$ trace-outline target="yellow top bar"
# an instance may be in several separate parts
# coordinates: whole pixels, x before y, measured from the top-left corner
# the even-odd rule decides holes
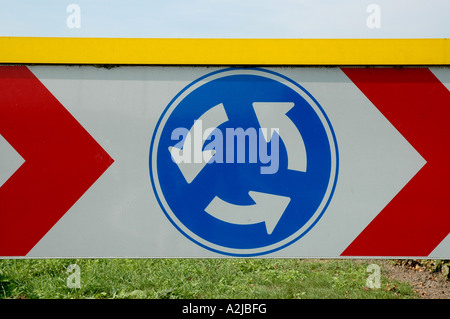
[[[129,38],[64,38],[42,37],[0,37],[0,63],[78,64],[133,64],[180,65],[450,65],[450,39],[445,39],[173,39],[169,38],[159,39]]]

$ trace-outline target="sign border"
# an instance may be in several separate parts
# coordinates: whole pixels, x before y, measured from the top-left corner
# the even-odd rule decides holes
[[[0,63],[31,64],[93,64],[154,65],[260,65],[264,66],[277,65],[438,65],[450,65],[450,39],[445,38],[431,39],[245,39],[219,38],[215,39],[191,38],[80,38],[58,37],[0,37]]]

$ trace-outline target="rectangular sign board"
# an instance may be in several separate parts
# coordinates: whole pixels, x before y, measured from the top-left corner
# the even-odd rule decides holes
[[[90,66],[38,65],[34,66],[0,66],[0,257],[13,257],[242,257],[359,258],[363,257],[450,258],[450,208],[448,193],[450,149],[450,67],[266,67],[123,66],[108,68]]]

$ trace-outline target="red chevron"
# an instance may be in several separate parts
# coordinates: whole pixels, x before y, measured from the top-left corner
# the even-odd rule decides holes
[[[0,66],[0,133],[25,160],[21,167],[0,187],[0,256],[25,256],[106,170],[114,161],[96,142],[89,134],[30,71],[25,66]]]
[[[450,206],[449,202],[450,184],[450,92],[427,68],[406,68],[402,69],[384,68],[343,68],[345,73],[366,96],[423,157],[428,162],[359,235],[341,255],[346,256],[428,256],[433,250],[450,232]]]

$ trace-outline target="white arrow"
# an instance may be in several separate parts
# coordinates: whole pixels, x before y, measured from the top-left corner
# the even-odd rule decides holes
[[[169,147],[169,151],[174,161],[178,166],[182,174],[188,183],[191,183],[202,170],[215,154],[215,150],[208,150],[202,151],[205,141],[208,136],[204,136],[203,127],[206,127],[205,133],[209,134],[216,128],[228,120],[223,104],[221,103],[208,110],[197,120],[196,120],[186,136],[184,142],[182,149],[175,147]],[[193,144],[193,161],[191,154],[192,144]]]
[[[307,164],[307,154],[303,139],[298,129],[292,121],[286,114],[295,104],[291,102],[254,102],[253,106],[261,128],[267,128],[268,130],[262,129],[266,142],[269,142],[275,129],[280,136],[284,143],[288,154],[288,169],[304,172],[306,172]]]
[[[289,197],[282,196],[265,193],[250,191],[249,194],[256,204],[250,205],[237,205],[229,203],[216,196],[213,199],[205,209],[206,212],[212,216],[226,222],[241,225],[249,225],[264,222],[266,227],[267,233],[270,235],[275,228],[288,205],[290,201]]]

